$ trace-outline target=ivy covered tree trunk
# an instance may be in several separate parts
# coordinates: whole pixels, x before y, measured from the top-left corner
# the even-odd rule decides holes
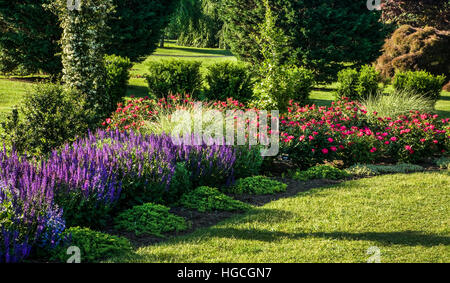
[[[84,0],[80,2],[79,8],[68,8],[66,0],[56,0],[52,7],[55,12],[59,17],[61,27],[63,30],[61,41],[62,49],[63,81],[68,88],[76,90],[86,99],[87,107],[94,112],[96,117],[100,117],[104,115],[102,111],[104,105],[109,105],[109,98],[105,91],[106,75],[104,63],[105,50],[104,45],[107,39],[107,21],[110,14],[113,10],[112,0]]]

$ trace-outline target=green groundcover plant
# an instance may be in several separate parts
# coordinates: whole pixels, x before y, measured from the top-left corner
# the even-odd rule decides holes
[[[116,229],[134,232],[137,236],[144,235],[152,235],[160,237],[165,237],[161,234],[168,232],[175,231],[181,231],[185,230],[189,227],[183,218],[170,213],[170,208],[164,206],[151,203],[148,203],[143,205],[134,207],[119,214],[116,218]]]
[[[242,179],[239,179],[234,186],[229,189],[231,193],[238,194],[266,195],[273,194],[286,191],[287,185],[277,181],[264,176],[255,176],[246,178]]]
[[[80,250],[80,261],[83,263],[93,263],[113,257],[119,256],[132,252],[132,246],[128,239],[91,230],[87,228],[73,227],[68,229],[64,232],[64,236],[68,239],[65,244],[58,247],[51,251],[50,261],[65,262],[72,256],[67,253],[69,247],[78,247]]]
[[[418,165],[404,163],[400,163],[395,165],[384,165],[362,164],[356,164],[346,169],[346,172],[352,175],[357,176],[363,177],[372,176],[383,174],[403,173],[407,173],[424,171],[424,168],[422,166]]]
[[[200,187],[193,191],[182,196],[180,204],[184,207],[197,210],[201,212],[212,211],[244,211],[250,209],[250,205],[234,199],[226,195],[221,192],[216,188],[207,187],[203,186],[205,187]]]

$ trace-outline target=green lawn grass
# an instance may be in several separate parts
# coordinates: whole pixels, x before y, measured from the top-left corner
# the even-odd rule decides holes
[[[241,216],[235,217],[210,228],[201,229],[189,235],[173,238],[167,242],[142,248],[126,257],[113,260],[119,262],[175,262],[179,263],[198,262],[229,262],[240,263],[255,262],[259,263],[280,262],[366,262],[370,256],[366,251],[371,247],[378,247],[381,252],[381,262],[450,262],[450,172],[445,172],[387,175],[374,178],[351,181],[330,187],[312,190],[293,197],[275,201]]]
[[[0,118],[10,111],[14,105],[19,105],[23,97],[27,90],[30,86],[30,83],[14,80],[9,80],[5,78],[0,78]]]

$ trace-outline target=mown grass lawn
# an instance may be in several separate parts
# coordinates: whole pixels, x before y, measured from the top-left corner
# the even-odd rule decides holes
[[[445,172],[387,175],[374,178],[351,181],[330,187],[317,189],[289,198],[276,201],[255,209],[245,215],[232,218],[213,227],[199,230],[190,235],[174,238],[162,244],[140,248],[134,255],[114,260],[121,262],[226,262],[242,263],[255,262],[366,262],[370,256],[366,251],[371,247],[378,247],[381,252],[381,262],[450,262],[450,172]]]

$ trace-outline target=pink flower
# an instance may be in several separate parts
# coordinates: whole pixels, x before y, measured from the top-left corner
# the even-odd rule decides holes
[[[395,142],[399,139],[397,137],[393,137],[392,136],[391,141]]]
[[[333,143],[334,141],[334,139],[332,138],[328,138],[328,142]]]
[[[324,154],[328,154],[329,153],[328,149],[324,148],[323,150],[322,148],[322,153]]]
[[[330,149],[332,150],[330,151],[336,152],[337,150],[338,149],[334,146],[333,145]]]
[[[412,147],[408,145],[406,145],[405,148],[406,150],[411,151],[412,149]]]
[[[375,147],[371,149],[370,152],[373,153],[377,151],[377,147],[376,149]]]
[[[420,139],[420,140],[423,144],[426,140],[427,139]]]
[[[438,144],[439,142],[436,140],[433,141],[434,144]]]

